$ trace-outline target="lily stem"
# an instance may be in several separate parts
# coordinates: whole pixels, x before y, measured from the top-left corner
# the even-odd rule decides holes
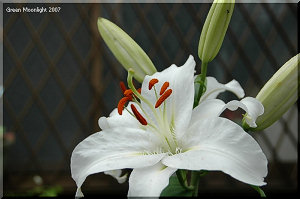
[[[192,191],[194,190],[194,186],[192,185],[188,185],[186,173],[186,172],[187,171],[183,170],[180,169],[176,171],[176,174],[179,181],[181,185],[182,186],[186,189],[188,190],[192,190]]]
[[[194,189],[193,191],[193,195],[191,196],[196,197],[198,196],[198,191],[200,176],[200,172],[198,171],[192,171],[191,176],[191,187],[192,185]]]
[[[201,65],[201,74],[198,75],[201,75],[201,80],[199,81],[203,82],[201,85],[200,83],[199,89],[197,93],[195,93],[197,97],[195,102],[194,103],[194,107],[196,107],[199,103],[200,99],[204,92],[204,84],[206,78],[207,68],[208,63],[202,62]]]

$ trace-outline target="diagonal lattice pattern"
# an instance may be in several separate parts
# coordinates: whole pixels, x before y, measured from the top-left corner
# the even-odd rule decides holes
[[[59,6],[61,12],[40,14],[34,13],[12,13],[4,12],[3,28],[4,64],[4,125],[8,131],[15,133],[15,142],[4,149],[4,193],[15,192],[23,192],[35,186],[32,180],[33,175],[41,175],[46,185],[58,184],[64,188],[64,194],[73,194],[75,185],[70,176],[69,166],[71,153],[75,146],[88,135],[100,130],[96,122],[100,116],[107,115],[116,105],[121,95],[117,82],[126,79],[126,73],[106,46],[98,33],[96,22],[99,16],[107,18],[120,26],[145,50],[159,71],[172,64],[182,65],[190,53],[195,56],[198,67],[201,61],[197,59],[198,41],[210,4],[136,4],[39,4],[40,7]],[[215,76],[221,83],[235,79],[240,82],[247,95],[254,96],[275,71],[297,52],[297,15],[296,4],[236,4],[234,13],[220,53],[209,66],[208,75]],[[297,187],[297,147],[298,143],[297,124],[298,110],[296,104],[281,120],[265,131],[252,135],[258,140],[270,161],[266,192],[295,191]],[[200,192],[207,193],[217,189],[221,192],[236,190],[252,193],[247,186],[240,183],[221,173],[216,172],[203,177]],[[83,189],[91,193],[97,193],[116,194],[113,190],[126,194],[128,184],[119,185],[111,178],[102,174],[97,174],[88,178]],[[36,7],[38,4],[4,4],[4,10],[8,7]],[[221,97],[227,101],[235,96],[225,93]],[[200,72],[199,66],[196,72]]]

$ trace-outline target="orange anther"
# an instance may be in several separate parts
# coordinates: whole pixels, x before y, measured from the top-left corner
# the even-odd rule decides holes
[[[162,86],[160,91],[160,95],[162,95],[166,90],[169,86],[169,82],[165,82]]]
[[[127,89],[123,81],[120,81],[120,87],[122,91],[123,94],[126,90]]]
[[[141,88],[140,88],[138,89],[137,90],[141,95]]]
[[[159,99],[157,101],[155,105],[155,108],[157,108],[171,95],[172,91],[172,89],[170,89],[166,90],[163,94],[164,95],[161,95]]]
[[[123,97],[119,102],[117,108],[118,108],[118,112],[121,116],[122,114],[122,112],[126,102],[131,100],[133,98],[127,97]]]
[[[133,104],[131,104],[131,108],[133,112],[133,113],[136,117],[137,120],[143,125],[147,125],[147,122],[145,118],[141,115]]]
[[[132,95],[133,91],[131,89],[127,89],[124,93],[125,96],[128,97]]]
[[[156,78],[152,79],[149,81],[149,90],[151,90],[153,86],[157,83],[158,83],[158,79],[154,79]]]

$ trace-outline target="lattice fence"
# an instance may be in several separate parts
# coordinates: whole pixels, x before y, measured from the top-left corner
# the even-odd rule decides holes
[[[107,18],[122,27],[147,53],[159,71],[172,64],[182,65],[190,54],[194,56],[198,66],[197,73],[200,69],[200,60],[196,57],[199,38],[210,4],[127,4],[4,4],[3,11],[4,86],[5,90],[3,104],[5,133],[12,136],[12,141],[4,146],[4,194],[23,193],[37,186],[34,181],[34,176],[41,176],[45,186],[59,185],[63,188],[61,194],[74,194],[76,186],[70,175],[70,155],[75,146],[88,135],[100,130],[96,122],[100,116],[107,116],[117,104],[121,94],[118,84],[120,80],[125,80],[127,74],[105,45],[97,30],[96,21],[99,16]],[[236,4],[231,22],[219,55],[209,66],[208,73],[224,83],[234,79],[240,82],[247,95],[255,97],[258,91],[277,69],[298,52],[297,45],[297,4]],[[269,160],[269,173],[267,179],[266,193],[292,192],[297,190],[298,108],[296,104],[280,121],[265,131],[254,135],[261,145]],[[202,178],[200,192],[207,193],[225,193],[233,191],[256,194],[252,189],[219,172],[214,172]],[[103,174],[97,174],[87,178],[83,188],[87,193],[126,194],[128,184],[119,185],[110,177]],[[61,8],[58,13],[17,13],[7,12],[6,8],[21,8],[25,6],[32,7],[46,7],[57,6]],[[221,98],[228,100],[235,97],[230,94],[223,94]],[[233,113],[227,112],[228,117],[237,117]]]

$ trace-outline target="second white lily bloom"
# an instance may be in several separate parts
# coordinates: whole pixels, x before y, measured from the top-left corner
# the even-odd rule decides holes
[[[248,97],[240,101],[232,101],[226,104],[222,100],[206,98],[193,110],[194,90],[194,81],[195,61],[191,55],[184,65],[180,67],[173,65],[161,72],[157,72],[151,76],[146,76],[142,84],[141,94],[137,94],[134,98],[139,98],[140,102],[130,102],[126,109],[121,116],[116,108],[108,117],[100,117],[99,122],[102,131],[91,135],[77,145],[72,154],[71,161],[71,171],[78,188],[76,195],[82,196],[80,188],[88,175],[116,169],[132,168],[133,170],[129,178],[129,187],[128,196],[160,196],[161,192],[169,184],[169,178],[177,169],[196,170],[219,170],[244,183],[259,186],[265,185],[264,178],[267,174],[267,159],[256,141],[237,124],[225,118],[219,117],[223,110],[227,108],[234,110],[241,106],[250,116],[249,125],[255,125],[255,119],[263,111],[263,107],[256,99]],[[245,96],[238,83],[233,82],[228,86],[240,97]],[[220,92],[228,89],[225,84],[221,89],[215,91]]]

